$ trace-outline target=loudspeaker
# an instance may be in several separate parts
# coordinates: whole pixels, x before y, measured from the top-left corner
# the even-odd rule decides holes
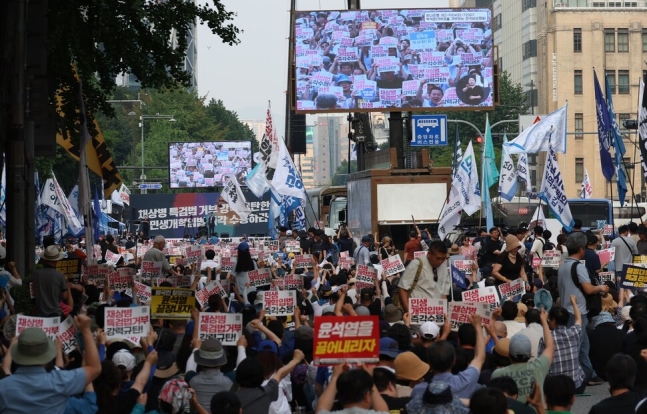
[[[293,154],[306,154],[306,118],[305,114],[295,114],[294,111],[290,111],[290,149]]]

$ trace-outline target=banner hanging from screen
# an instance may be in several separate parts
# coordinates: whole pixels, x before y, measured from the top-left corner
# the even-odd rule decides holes
[[[312,113],[320,112],[377,111],[394,108],[428,111],[435,107],[466,109],[472,107],[480,109],[493,107],[493,69],[491,15],[491,9],[391,9],[385,10],[298,11],[294,21],[295,105],[297,111]]]

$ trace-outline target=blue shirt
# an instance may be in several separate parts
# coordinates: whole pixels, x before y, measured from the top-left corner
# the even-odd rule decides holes
[[[0,411],[4,414],[32,413],[64,414],[69,396],[83,393],[85,386],[86,376],[83,368],[76,369],[71,371],[55,370],[48,372],[41,366],[24,366],[18,368],[14,374],[0,381]]]
[[[469,399],[475,391],[482,387],[477,382],[481,371],[471,365],[468,368],[456,375],[454,375],[450,372],[435,374],[433,378],[434,381],[441,381],[447,383],[450,387],[453,395],[459,398],[464,398]],[[415,395],[424,393],[430,383],[424,382],[416,385],[413,389],[411,396],[414,397]]]
[[[65,411],[65,414],[78,414],[97,413],[98,407],[96,401],[96,392],[85,392],[81,398],[76,398],[72,397],[68,399],[67,404]]]

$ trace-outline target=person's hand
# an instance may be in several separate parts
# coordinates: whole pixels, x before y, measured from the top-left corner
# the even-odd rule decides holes
[[[604,293],[608,293],[609,291],[609,286],[605,285],[600,285],[599,288],[600,288],[599,290]]]
[[[15,265],[15,261],[9,261],[7,264],[7,269],[11,272],[12,272],[16,269]]]
[[[105,346],[107,342],[107,336],[106,332],[102,329],[98,329],[96,335],[97,341],[99,345],[103,344]]]
[[[348,369],[348,368],[345,361],[342,362],[338,364],[333,367],[333,377],[338,378],[344,371]]]
[[[202,341],[201,339],[197,338],[193,339],[192,338],[191,345],[193,349],[198,349],[201,347]]]
[[[641,349],[640,355],[646,362],[647,360],[647,349],[643,349],[642,351]]]
[[[301,362],[304,358],[304,352],[299,349],[295,349],[293,355],[293,360],[297,362]]]
[[[158,360],[158,356],[157,351],[153,350],[147,356],[145,361],[149,363],[152,366],[157,364]]]
[[[150,329],[148,334],[146,337],[147,344],[150,346],[154,346],[158,338],[158,334],[152,329]]]
[[[577,307],[577,299],[575,295],[573,294],[571,294],[570,297],[570,302],[573,307]]]
[[[74,321],[78,331],[83,333],[84,332],[90,332],[91,323],[91,319],[86,315],[78,315],[74,317]]]
[[[473,314],[469,316],[471,316],[471,320],[472,324],[477,330],[481,328],[482,326],[482,317],[479,315]]]
[[[348,290],[348,285],[345,285],[341,287],[340,291],[342,296],[345,296]]]
[[[406,326],[409,326],[411,322],[411,316],[410,312],[405,312],[403,315],[403,321]]]
[[[246,337],[243,335],[241,335],[241,336],[237,341],[236,345],[238,346],[242,346],[246,348],[247,348],[248,344]]]
[[[142,405],[145,406],[146,406],[147,402],[147,393],[141,393],[137,399],[137,403]]]
[[[260,320],[259,319],[255,319],[251,321],[250,324],[254,329],[259,330],[262,326],[262,324]]]
[[[527,402],[531,405],[536,408],[540,406],[543,404],[542,400],[542,396],[539,385],[536,381],[534,384],[534,388],[531,393],[531,395],[527,396]]]
[[[189,392],[191,393],[190,404],[191,405],[195,407],[199,405],[199,402],[198,402],[195,390],[193,388],[189,388]]]
[[[545,308],[542,307],[540,314],[540,318],[542,322],[542,326],[545,322],[547,325],[548,319],[548,314],[545,309]]]
[[[503,308],[499,307],[493,311],[492,314],[492,320],[497,320],[501,317],[502,313],[502,309]]]

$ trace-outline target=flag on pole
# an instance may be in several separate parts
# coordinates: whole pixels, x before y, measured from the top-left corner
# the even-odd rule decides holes
[[[438,226],[438,235],[441,240],[444,240],[447,234],[453,230],[460,223],[461,217],[461,199],[459,193],[459,187],[455,185],[456,181],[454,181],[451,186],[448,200],[442,210]]]
[[[537,196],[546,203],[556,218],[569,233],[572,229],[574,222],[567,199],[564,187],[564,183],[560,172],[555,151],[549,146],[541,187]]]
[[[502,155],[501,168],[501,173],[499,179],[499,191],[498,189],[499,196],[510,202],[516,193],[518,185],[517,180],[517,172],[513,160],[504,148]],[[504,133],[504,143],[508,142],[505,134]]]
[[[485,176],[484,183],[487,187],[483,189],[488,189],[498,182],[499,176],[499,171],[497,170],[491,130],[488,116],[486,113],[485,143],[484,141],[484,178]]]
[[[612,99],[610,87],[607,77],[605,75],[605,89],[607,109],[610,122],[609,129],[609,135],[610,143],[614,148],[615,169],[617,178],[616,182],[620,204],[624,204],[627,191],[627,181],[625,172],[623,166],[623,158],[626,152],[626,149],[616,119]]]
[[[229,206],[239,216],[241,220],[245,220],[251,212],[250,208],[247,205],[244,195],[235,175],[232,174],[225,177],[225,183],[221,193],[221,197]]]
[[[101,217],[102,213],[97,189],[95,188],[94,196],[92,204],[92,227],[93,225],[92,231],[94,235],[94,242],[97,243],[100,233],[100,229]],[[86,235],[86,249],[88,248],[88,244],[91,244]]]
[[[468,289],[465,273],[461,271],[456,267],[452,264],[451,267],[452,282],[462,289]]]
[[[82,88],[82,83],[80,83],[79,92],[79,99],[81,111],[80,139],[79,162],[79,173],[78,171],[79,183],[78,208],[80,215],[84,218],[85,248],[85,252],[88,258],[94,258],[94,242],[98,239],[99,231],[100,209],[98,213],[99,215],[95,215],[91,196],[91,189],[89,177],[89,170],[87,150],[89,146],[88,143],[91,139],[87,125],[87,120]]]
[[[586,199],[591,198],[592,194],[592,188],[587,170],[584,167],[584,174],[583,179],[581,185],[580,194],[580,198],[582,199]]]
[[[79,210],[79,185],[77,184],[71,191],[68,196],[67,198],[70,205],[70,206],[79,220],[79,222],[83,225],[84,222]]]
[[[542,151],[548,151],[551,139],[554,152],[566,153],[567,111],[568,104],[565,104],[563,107],[546,116],[538,122],[525,129],[513,140],[504,145],[510,154],[528,153],[533,154]]]
[[[642,169],[644,178],[647,179],[647,95],[647,89],[643,80],[641,79],[639,83],[639,96],[638,119],[638,131],[640,138],[640,148]]]
[[[543,210],[542,206],[538,206],[531,217],[531,221],[528,227],[528,228],[532,228],[538,226],[542,226],[540,227],[546,228],[546,219]]]
[[[456,170],[462,159],[462,151],[460,143],[460,138],[458,125],[456,125],[455,131],[454,154],[452,166],[452,177],[456,176]]]
[[[601,161],[602,172],[607,181],[611,181],[615,172],[615,168],[609,151],[610,147],[609,133],[610,123],[608,109],[602,93],[601,88],[594,69],[594,83],[596,106],[597,123],[598,127],[599,149]]]
[[[279,154],[276,167],[273,178],[271,182],[272,187],[280,194],[284,196],[290,196],[305,200],[306,195],[302,180],[295,166],[283,140],[279,140]]]
[[[526,191],[526,197],[530,198],[532,191],[530,180],[529,170],[528,166],[527,155],[526,153],[519,153],[516,170],[519,178],[521,180],[525,183]],[[504,145],[504,152],[506,147]]]
[[[470,141],[456,174],[454,178],[455,184],[459,190],[460,205],[467,214],[471,215],[480,210],[481,206],[481,196],[478,173],[472,143]]]

